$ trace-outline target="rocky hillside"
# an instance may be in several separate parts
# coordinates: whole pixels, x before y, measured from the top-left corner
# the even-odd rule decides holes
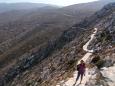
[[[83,51],[82,47],[89,39],[94,27],[98,28],[98,32],[97,32],[95,40],[93,41],[92,42],[88,48],[90,49],[94,49],[95,51],[92,56],[89,63],[98,68],[94,71],[99,71],[93,74],[97,76],[92,78],[87,82],[86,86],[97,86],[95,85],[101,86],[99,85],[108,86],[114,86],[115,82],[113,78],[109,76],[107,78],[104,74],[106,70],[102,68],[105,67],[107,69],[114,66],[115,61],[114,56],[115,58],[115,26],[114,28],[115,20],[115,3],[113,3],[105,6],[104,8],[97,12],[89,18],[86,19],[78,24],[74,25],[70,28],[69,29],[64,31],[60,36],[55,39],[51,40],[46,43],[42,44],[42,45],[37,47],[32,50],[33,51],[32,53],[28,52],[22,54],[21,53],[19,58],[9,62],[11,62],[9,65],[8,61],[4,64],[5,63],[1,61],[0,78],[0,86],[56,86],[57,83],[62,80],[67,80],[70,76],[71,78],[74,71],[75,71],[76,65],[76,64],[81,57],[87,52]],[[12,56],[16,54],[18,53],[16,52],[12,54]],[[115,76],[113,70],[112,72],[113,76]],[[8,55],[10,56],[10,52]],[[16,57],[12,57],[13,59]]]
[[[96,27],[98,30],[95,36],[95,37],[88,48],[91,50],[92,49],[94,50],[93,54],[86,60],[87,68],[86,75],[84,79],[82,84],[79,84],[79,82],[78,82],[79,86],[115,86],[115,69],[115,51],[115,30],[114,26],[115,16],[115,3],[113,3],[106,5],[104,8],[99,11],[89,19],[95,19],[96,23],[94,24],[92,28]],[[75,83],[75,82],[72,83],[71,78],[74,81],[75,81],[74,74],[75,76],[76,71],[75,70],[72,74],[73,76],[69,76],[69,78],[67,79],[62,79],[57,86],[65,86],[65,85],[69,86]],[[76,86],[77,86],[77,84],[75,85]]]
[[[1,21],[0,30],[0,73],[1,75],[11,67],[17,63],[17,59],[18,60],[22,57],[29,54],[30,55],[34,52],[38,53],[39,50],[42,52],[42,51],[46,52],[47,50],[40,50],[42,47],[48,47],[48,49],[51,41],[51,44],[53,40],[54,44],[50,46],[56,46],[56,48],[51,50],[53,51],[58,48],[61,48],[67,43],[77,36],[80,36],[82,28],[81,30],[82,23],[78,25],[77,25],[78,27],[76,31],[76,26],[72,26],[75,23],[77,23],[84,19],[84,18],[89,16],[96,11],[92,10],[92,12],[87,11],[87,13],[84,12],[85,7],[83,10],[76,11],[75,10],[76,14],[75,16],[74,13],[70,11],[72,9],[66,10],[70,7],[64,7],[64,10],[63,8],[57,9],[58,8],[46,9],[48,8],[44,9],[28,10],[15,10],[8,12],[7,12],[0,14],[0,23]],[[64,39],[64,43],[61,44],[60,40],[61,41],[63,42]],[[66,34],[68,38],[67,37],[65,41]],[[84,24],[86,23],[84,20]],[[71,36],[69,35],[74,34]],[[70,27],[72,27],[72,28],[68,28]],[[72,30],[70,31],[69,29],[70,29]],[[60,35],[63,34],[62,36]],[[50,49],[49,52],[50,54]],[[66,30],[68,31],[65,31]],[[47,58],[47,55],[46,56]]]
[[[44,44],[38,48],[36,46],[35,52],[31,53],[26,53],[21,56],[20,57],[18,60],[13,61],[13,63],[1,69],[1,73],[0,84],[2,86],[19,86],[17,85],[26,86],[32,86],[30,85],[39,86],[51,86],[51,85],[55,86],[57,82],[68,77],[71,77],[72,72],[75,70],[74,67],[76,63],[85,53],[82,49],[82,46],[87,42],[91,32],[93,32],[93,27],[97,27],[98,29],[98,33],[96,36],[96,40],[92,42],[89,48],[94,48],[95,52],[91,61],[91,63],[92,63],[97,66],[99,71],[100,71],[102,67],[109,67],[113,65],[114,63],[114,37],[115,39],[114,32],[114,17],[115,5],[114,3],[106,6],[101,10],[94,15],[93,15],[82,22],[74,26],[63,32],[63,34],[55,40],[52,40],[45,44]],[[101,84],[105,83],[107,84],[109,83],[104,82],[104,78],[100,78],[103,76],[100,76],[97,81]],[[110,61],[111,64],[108,64],[108,61]],[[92,84],[90,81],[88,82]],[[96,84],[97,83],[93,84],[96,85]]]
[[[48,31],[45,29],[50,29],[50,27],[53,33],[57,29],[57,27],[60,33],[55,33],[56,35],[61,33],[61,32],[69,27],[70,27],[74,24],[78,23],[84,19],[85,17],[89,17],[90,16],[100,9],[106,4],[112,2],[114,2],[114,0],[99,0],[99,1],[87,3],[81,4],[77,4],[69,6],[58,8],[60,7],[50,5],[42,4],[29,3],[5,4],[0,3],[0,11],[4,10],[5,12],[0,13],[0,43],[1,43],[9,39],[13,39],[15,36],[19,36],[21,32],[22,33],[25,32],[31,29],[31,30],[37,28],[43,28],[44,31]],[[53,34],[51,33],[46,33],[49,34]],[[53,35],[54,37],[54,34]]]

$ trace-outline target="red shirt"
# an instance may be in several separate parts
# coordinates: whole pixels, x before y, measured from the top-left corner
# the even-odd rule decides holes
[[[84,73],[85,71],[85,67],[86,69],[85,64],[84,62],[83,64],[79,64],[79,70],[77,70],[81,73]]]

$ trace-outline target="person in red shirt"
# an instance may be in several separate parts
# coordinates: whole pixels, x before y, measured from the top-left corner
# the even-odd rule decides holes
[[[81,63],[77,65],[77,70],[78,72],[75,84],[73,85],[75,85],[81,75],[81,79],[80,84],[81,84],[83,78],[83,74],[85,77],[85,70],[86,68],[85,63],[82,59],[80,62]]]

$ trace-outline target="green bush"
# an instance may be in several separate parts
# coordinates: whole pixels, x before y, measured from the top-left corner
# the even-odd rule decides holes
[[[112,39],[111,35],[110,35],[109,31],[105,31],[100,34],[101,37],[99,39],[100,42],[104,43],[108,41],[111,41]]]
[[[74,66],[76,62],[76,60],[70,60],[69,62],[68,60],[67,66],[67,70],[73,68],[74,68]]]
[[[99,57],[98,55],[94,57],[91,62],[95,64],[96,63],[100,60],[100,55]]]
[[[97,61],[95,65],[99,68],[99,69],[103,67],[104,63],[104,60],[100,59],[102,60]]]

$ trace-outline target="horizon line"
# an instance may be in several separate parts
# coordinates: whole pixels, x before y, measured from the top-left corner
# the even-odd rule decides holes
[[[77,4],[80,4],[91,3],[91,2],[84,2],[78,3],[67,5],[59,5],[47,3],[39,2],[0,2],[0,4],[18,4],[25,3],[32,4],[30,3],[37,4],[42,4],[51,5],[64,7],[65,6],[69,6]],[[96,2],[100,0],[95,0],[97,1],[92,1],[92,2]]]

